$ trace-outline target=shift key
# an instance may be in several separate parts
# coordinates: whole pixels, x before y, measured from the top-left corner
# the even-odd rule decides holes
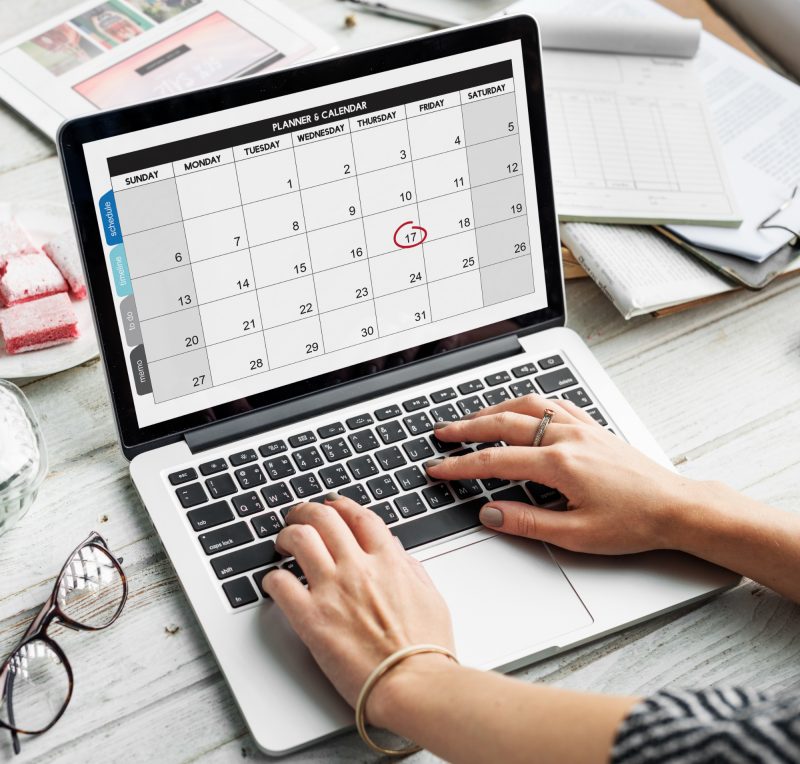
[[[260,567],[274,563],[281,557],[276,550],[274,542],[270,540],[249,546],[243,549],[219,556],[211,559],[211,564],[217,577],[223,579]]]
[[[578,381],[570,370],[565,368],[544,374],[536,377],[536,382],[545,394],[549,394],[557,390],[579,384]]]

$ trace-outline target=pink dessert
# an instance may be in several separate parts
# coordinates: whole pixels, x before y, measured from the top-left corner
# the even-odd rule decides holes
[[[13,354],[41,349],[71,341],[78,337],[77,318],[68,295],[61,293],[26,302],[0,310],[0,331],[5,341],[7,353]]]
[[[14,221],[0,222],[0,274],[3,273],[9,260],[16,255],[32,254],[38,251],[31,242],[23,229]]]
[[[78,250],[74,236],[72,232],[68,231],[61,234],[51,241],[44,244],[43,249],[46,254],[57,267],[64,278],[68,282],[72,294],[78,299],[85,299],[87,295],[87,290]]]
[[[14,256],[9,259],[4,273],[0,281],[0,296],[8,306],[27,301],[67,291],[68,285],[57,268],[46,255],[39,253],[22,256]]]

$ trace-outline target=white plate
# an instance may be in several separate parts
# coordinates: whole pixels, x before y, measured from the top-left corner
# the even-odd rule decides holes
[[[74,341],[35,351],[10,355],[0,343],[0,378],[10,379],[50,375],[72,367],[96,357],[99,353],[89,299],[71,300],[78,319],[79,337]],[[72,230],[72,223],[67,205],[47,202],[22,202],[0,205],[0,220],[12,215],[26,231],[35,245],[39,247],[65,230]]]

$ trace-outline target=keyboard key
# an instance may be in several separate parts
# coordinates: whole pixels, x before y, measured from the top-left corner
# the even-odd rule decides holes
[[[253,487],[264,484],[267,481],[258,464],[248,466],[238,469],[234,473],[239,484],[242,489]]]
[[[569,369],[565,368],[536,377],[536,382],[545,394],[551,393],[566,387],[570,387],[579,383],[573,374]]]
[[[261,493],[264,499],[267,503],[268,507],[273,508],[280,506],[289,502],[294,501],[294,498],[284,482],[279,482],[261,489]]]
[[[307,499],[323,490],[316,477],[313,473],[310,473],[291,478],[290,483],[299,499]]]
[[[259,449],[260,454],[264,457],[271,457],[286,451],[288,446],[286,444],[282,439],[274,442],[260,446]]]
[[[459,384],[458,387],[459,392],[463,395],[468,395],[479,391],[484,389],[484,384],[478,379]]]
[[[243,451],[230,455],[229,459],[232,466],[236,467],[257,460],[257,455],[254,449],[248,449]]]
[[[443,406],[433,408],[430,412],[434,419],[434,421],[441,422],[449,422],[458,421],[461,417],[453,405],[449,403]]]
[[[508,382],[512,379],[508,373],[509,372],[502,371],[502,372],[491,374],[485,377],[486,384],[490,386],[494,386]]]
[[[384,444],[389,444],[404,440],[407,436],[405,431],[399,421],[389,421],[384,424],[378,425],[376,429],[380,438]]]
[[[283,527],[276,512],[269,512],[251,520],[251,523],[258,537],[263,538],[272,535],[277,534]]]
[[[265,592],[262,586],[262,582],[266,573],[270,570],[275,568],[274,567],[270,568],[266,568],[251,575],[255,584],[257,592],[260,592],[263,597],[269,599],[269,595]]]
[[[359,482],[339,489],[338,493],[351,499],[362,506],[369,504],[371,500],[364,488]]]
[[[536,504],[544,506],[560,502],[564,499],[563,495],[557,490],[542,484],[531,481],[527,481],[526,486]]]
[[[486,502],[485,498],[477,498],[465,504],[457,505],[412,521],[395,526],[391,528],[392,533],[399,538],[405,549],[412,549],[427,543],[439,540],[460,532],[480,526],[479,512]]]
[[[424,438],[419,438],[403,443],[403,448],[410,460],[416,462],[433,456],[434,452],[428,441]]]
[[[312,431],[308,431],[292,436],[288,439],[291,447],[298,448],[316,442],[317,439],[315,435]]]
[[[529,379],[525,379],[508,386],[514,398],[518,398],[536,391],[534,384]]]
[[[246,577],[242,577],[223,584],[223,589],[231,606],[237,608],[258,601],[258,596],[253,586]]]
[[[407,461],[398,447],[394,446],[390,448],[384,449],[376,452],[375,456],[384,470],[390,470],[402,466],[407,463]]]
[[[340,461],[345,458],[352,456],[352,451],[343,438],[336,438],[335,440],[327,442],[321,444],[321,448],[328,462],[333,462]]]
[[[346,421],[347,427],[352,430],[360,429],[366,426],[368,426],[374,423],[372,416],[368,412],[360,415],[348,418]]]
[[[295,469],[287,455],[282,455],[268,460],[264,462],[264,467],[272,480],[279,480],[294,474]]]
[[[296,464],[299,470],[304,471],[318,467],[323,464],[323,460],[316,447],[312,446],[293,452],[292,457]]]
[[[369,509],[379,516],[387,525],[397,522],[398,516],[389,502],[381,502],[381,503],[370,506]]]
[[[483,450],[489,448],[498,448],[503,447],[503,443],[499,441],[493,442],[487,442],[481,443],[477,445],[476,450]]]
[[[343,423],[337,422],[332,424],[318,428],[317,433],[320,439],[327,439],[344,433],[345,429]]]
[[[560,355],[555,355],[539,360],[538,363],[539,367],[544,371],[554,368],[563,364],[564,362]]]
[[[509,484],[509,481],[497,478],[486,478],[481,481],[487,491],[494,491],[501,487]]]
[[[227,469],[227,461],[223,458],[218,458],[202,464],[198,467],[202,475],[206,476],[220,472]]]
[[[461,447],[461,442],[447,442],[441,441],[437,436],[433,435],[430,438],[431,443],[436,450],[441,453],[452,451]]]
[[[335,464],[331,466],[324,468],[319,471],[319,475],[326,489],[330,490],[346,484],[350,482],[350,478],[342,464]]]
[[[226,579],[255,568],[269,565],[279,560],[280,556],[276,550],[274,541],[268,540],[211,559],[211,565],[218,579]]]
[[[231,501],[238,514],[244,516],[264,511],[265,507],[260,498],[255,492],[250,492],[233,498]]]
[[[607,426],[608,422],[597,408],[587,409],[587,413],[596,421],[603,426]]]
[[[377,466],[370,456],[366,455],[361,457],[357,457],[347,462],[347,466],[355,479],[362,479],[376,475],[379,471]]]
[[[402,405],[406,412],[412,412],[422,408],[428,407],[430,404],[428,398],[425,396],[418,396],[402,403]]]
[[[422,490],[423,495],[431,508],[434,509],[454,503],[454,499],[446,484],[442,483],[438,483]]]
[[[435,403],[441,403],[450,400],[454,399],[456,396],[456,391],[452,388],[447,388],[442,390],[435,392],[431,394],[431,400]]]
[[[396,405],[390,405],[377,410],[374,413],[375,417],[378,421],[382,421],[396,417],[402,414],[400,407]]]
[[[506,400],[509,400],[511,397],[505,388],[499,388],[487,391],[483,396],[487,404],[491,406],[496,405]]]
[[[370,429],[350,434],[349,439],[355,452],[358,453],[362,453],[376,448],[380,445]]]
[[[428,510],[417,493],[413,493],[394,499],[395,506],[403,517],[410,517],[424,513]]]
[[[563,393],[562,397],[578,406],[583,408],[592,404],[592,402],[585,390],[581,387]]]
[[[463,414],[466,415],[480,410],[484,408],[483,402],[481,400],[478,396],[472,396],[472,397],[463,399],[458,401],[458,405]]]
[[[473,452],[472,448],[467,447],[454,452],[449,455],[453,457],[459,456],[463,456],[465,455]]]
[[[197,479],[197,471],[193,468],[188,468],[172,473],[168,476],[170,483],[174,486]]]
[[[532,504],[533,503],[521,486],[515,485],[492,494],[492,499],[499,501],[513,501],[528,504]]]
[[[515,378],[529,376],[537,371],[535,364],[530,362],[519,366],[512,368],[511,372]]]
[[[219,501],[187,512],[187,516],[194,530],[198,531],[214,527],[230,520],[234,518],[234,514],[226,501]]]
[[[464,500],[475,496],[481,494],[483,490],[477,481],[472,479],[463,479],[465,480],[452,481],[448,484],[458,500]]]
[[[194,483],[189,485],[181,487],[176,490],[176,494],[181,504],[185,508],[189,508],[208,501],[206,494],[202,486],[198,483]]]
[[[237,489],[232,477],[226,473],[222,473],[215,477],[207,478],[205,482],[208,490],[212,498],[220,498],[235,493]]]
[[[293,504],[280,510],[283,518],[285,523],[289,514],[299,502]]]
[[[403,490],[407,491],[427,484],[427,479],[424,473],[416,466],[411,466],[407,468],[399,470],[394,474],[395,480],[399,483]]]
[[[367,481],[367,487],[372,494],[375,500],[381,500],[395,495],[399,493],[399,489],[389,475],[382,475]]]
[[[404,418],[403,421],[406,427],[411,435],[418,435],[429,431],[433,429],[433,424],[425,411]]]
[[[233,548],[252,541],[254,537],[246,522],[239,522],[232,525],[205,533],[199,535],[198,538],[206,554],[211,555],[229,548]]]
[[[289,560],[280,567],[292,573],[303,584],[307,583],[306,578],[299,564],[296,560]]]

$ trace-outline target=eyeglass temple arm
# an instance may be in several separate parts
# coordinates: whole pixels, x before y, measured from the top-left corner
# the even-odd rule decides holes
[[[12,737],[12,743],[15,754],[21,753],[21,746],[18,733],[15,728],[15,721],[13,709],[13,673],[7,672],[5,678],[3,694],[5,698],[8,715],[9,727],[9,731]]]

